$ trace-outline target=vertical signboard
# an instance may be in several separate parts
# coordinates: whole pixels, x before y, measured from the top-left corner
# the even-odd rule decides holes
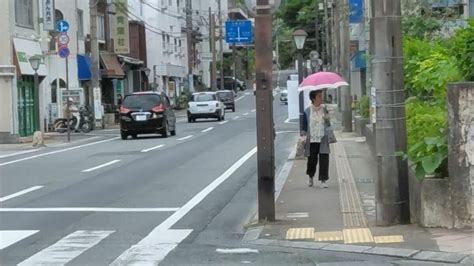
[[[126,15],[128,5],[127,4],[127,0],[113,0],[114,7],[116,12],[113,18],[113,27],[114,49],[115,54],[129,54],[129,27],[127,13]]]
[[[54,4],[54,0],[42,0],[43,22],[43,29],[46,31],[50,31],[55,30],[55,16],[54,18],[55,11]]]

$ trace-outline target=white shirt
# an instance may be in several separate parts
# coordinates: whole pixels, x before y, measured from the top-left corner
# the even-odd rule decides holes
[[[310,127],[311,137],[310,142],[313,143],[320,143],[324,135],[324,110],[322,106],[320,106],[319,110],[315,110],[317,108],[312,105],[310,109],[311,112],[310,117]]]

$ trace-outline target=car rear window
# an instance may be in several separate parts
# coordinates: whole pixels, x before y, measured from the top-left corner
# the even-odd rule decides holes
[[[139,109],[137,108],[144,109],[149,109],[161,103],[161,98],[159,95],[151,94],[145,94],[141,95],[132,95],[126,96],[123,102],[123,106],[126,108]]]
[[[212,94],[196,94],[198,95],[193,95],[191,101],[195,102],[199,102],[212,101],[216,100],[216,96]]]
[[[224,99],[232,99],[233,97],[233,93],[231,92],[217,92],[217,96],[218,94],[219,98]]]

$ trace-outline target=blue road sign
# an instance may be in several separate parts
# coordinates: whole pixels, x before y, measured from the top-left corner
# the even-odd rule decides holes
[[[59,32],[67,32],[69,28],[69,23],[65,20],[60,20],[56,22],[56,30]]]
[[[226,42],[229,43],[252,43],[253,39],[252,28],[252,24],[250,20],[227,20],[225,24],[226,36]]]
[[[70,49],[66,46],[60,46],[58,49],[58,54],[61,58],[65,58],[69,56],[70,52]]]
[[[349,3],[349,13],[350,11],[349,18],[349,22],[352,23],[358,23],[362,22],[363,12],[363,0],[350,0]]]

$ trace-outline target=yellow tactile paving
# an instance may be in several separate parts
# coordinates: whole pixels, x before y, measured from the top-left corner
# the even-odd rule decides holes
[[[344,229],[343,232],[344,242],[345,244],[360,243],[373,243],[374,239],[370,230],[371,229],[365,228],[358,228],[356,229]]]
[[[342,231],[326,231],[324,232],[316,232],[314,233],[314,237],[315,241],[342,241],[343,239],[343,235]]]
[[[373,236],[375,243],[379,244],[384,243],[399,243],[404,242],[404,237],[401,235],[391,235],[387,236]]]
[[[287,240],[304,239],[314,239],[315,228],[291,228],[287,230],[286,238]]]

